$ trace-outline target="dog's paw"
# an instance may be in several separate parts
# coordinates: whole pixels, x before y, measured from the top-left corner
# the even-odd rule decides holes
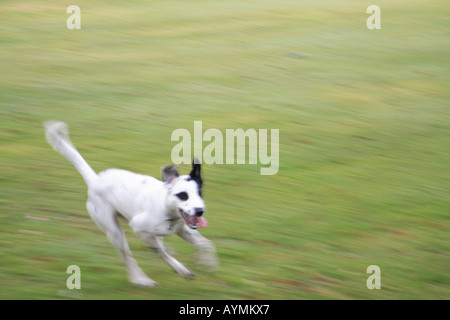
[[[198,259],[197,259],[199,267],[203,270],[207,272],[213,273],[217,271],[219,267],[219,264],[217,256],[214,252],[199,252],[198,255]]]
[[[130,279],[130,283],[137,286],[147,288],[153,288],[157,286],[158,284],[158,283],[147,277],[140,277],[138,278]]]
[[[195,278],[195,274],[191,271],[185,267],[181,265],[175,271],[182,277],[187,279],[191,279]]]

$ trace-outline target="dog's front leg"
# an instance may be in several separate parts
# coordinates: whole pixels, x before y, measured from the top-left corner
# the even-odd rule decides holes
[[[163,259],[167,263],[180,275],[186,278],[190,278],[194,277],[194,274],[177,260],[175,258],[168,254],[166,250],[162,241],[162,237],[157,236],[152,232],[148,232],[149,228],[146,220],[145,220],[148,216],[144,213],[135,216],[129,223],[130,226],[137,235],[145,242],[157,251],[157,252]]]
[[[193,273],[176,259],[170,255],[168,253],[165,248],[161,237],[157,236],[152,236],[140,233],[140,237],[146,242],[153,248],[157,251],[157,252],[168,265],[176,272],[181,276],[185,278],[191,278],[195,277],[194,273]]]
[[[194,230],[184,225],[177,233],[178,236],[196,246],[199,251],[198,255],[198,259],[199,263],[206,267],[210,271],[215,271],[218,267],[218,261],[216,252],[214,244],[209,240],[202,235],[196,230]]]

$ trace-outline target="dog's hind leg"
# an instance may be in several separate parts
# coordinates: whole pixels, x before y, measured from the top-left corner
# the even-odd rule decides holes
[[[133,258],[124,233],[117,220],[117,214],[115,210],[99,199],[92,199],[90,198],[87,203],[87,208],[92,218],[100,229],[104,231],[112,244],[118,250],[122,257],[127,270],[128,276],[131,283],[139,286],[148,287],[153,287],[158,284],[148,277],[140,268],[137,264],[136,260]]]
[[[177,260],[175,258],[168,254],[165,248],[161,237],[155,236],[151,237],[149,236],[145,237],[141,236],[141,238],[154,248],[166,263],[176,272],[181,276],[185,278],[191,278],[195,277],[194,273],[193,273]]]

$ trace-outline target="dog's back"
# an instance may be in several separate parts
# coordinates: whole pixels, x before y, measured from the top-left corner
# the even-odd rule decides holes
[[[163,182],[158,180],[154,177],[143,175],[120,169],[108,169],[97,174],[99,178],[95,183],[91,185],[88,192],[90,197],[98,195],[107,200],[115,209],[119,213],[128,220],[131,220],[135,215],[148,210],[154,211],[152,207],[161,205],[161,199],[165,199],[165,195],[166,191],[163,186]]]

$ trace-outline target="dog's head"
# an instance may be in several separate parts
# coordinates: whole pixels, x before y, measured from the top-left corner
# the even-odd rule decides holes
[[[177,213],[183,218],[188,226],[193,229],[197,229],[199,227],[206,227],[207,223],[203,215],[206,210],[201,191],[203,182],[201,176],[201,165],[195,157],[192,164],[192,169],[189,175],[185,175],[179,176],[177,169],[173,166],[169,165],[164,167],[162,170],[162,180],[167,185],[169,194],[169,203],[176,208]]]

